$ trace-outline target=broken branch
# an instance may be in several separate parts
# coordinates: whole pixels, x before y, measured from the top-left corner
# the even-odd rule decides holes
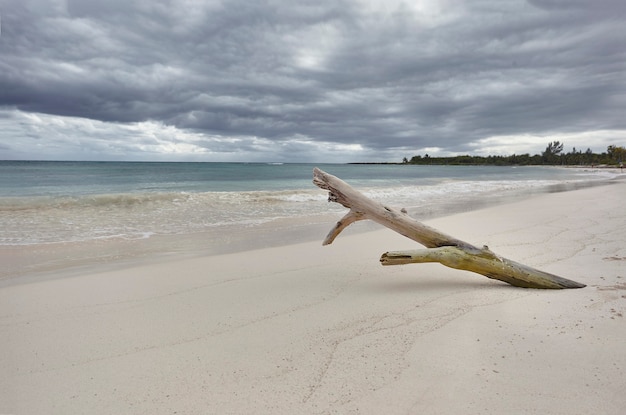
[[[388,252],[383,254],[380,261],[383,265],[396,265],[412,263],[438,262],[452,268],[474,272],[490,278],[503,281],[517,287],[554,289],[586,287],[583,284],[541,271],[499,256],[489,250],[486,246],[478,248],[473,245],[450,236],[411,218],[405,211],[386,206],[370,199],[354,189],[342,180],[315,167],[313,181],[316,186],[329,191],[329,201],[339,203],[350,210],[333,228],[322,243],[326,245],[331,244],[338,235],[349,225],[359,220],[372,220],[409,238],[427,247],[419,250]]]

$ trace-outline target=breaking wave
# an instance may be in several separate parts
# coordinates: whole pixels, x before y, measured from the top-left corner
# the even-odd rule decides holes
[[[213,192],[151,192],[52,197],[0,197],[0,245],[22,245],[92,240],[106,238],[142,239],[157,235],[219,231],[219,227],[228,226],[251,227],[283,218],[310,218],[331,214],[340,215],[343,210],[341,206],[327,203],[327,192],[316,188],[272,191]],[[419,186],[402,185],[358,188],[367,196],[393,206],[410,208],[428,205],[431,211],[437,211],[438,207],[455,201],[459,202],[469,198],[478,199],[494,195],[545,189],[562,182],[549,180],[485,181],[446,180],[435,184]]]

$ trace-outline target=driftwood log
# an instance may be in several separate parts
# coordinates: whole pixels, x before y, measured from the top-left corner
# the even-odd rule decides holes
[[[313,174],[313,181],[316,186],[329,191],[329,201],[338,203],[349,209],[348,213],[337,223],[324,240],[323,245],[331,244],[338,235],[348,226],[356,221],[370,219],[401,234],[425,246],[427,249],[387,252],[382,255],[380,262],[384,265],[396,265],[412,263],[438,262],[452,268],[478,273],[490,278],[500,280],[517,287],[550,289],[579,288],[586,287],[583,284],[548,273],[533,268],[496,255],[486,246],[479,248],[468,243],[452,237],[411,218],[404,209],[399,210],[386,206],[368,198],[340,179],[315,167]]]

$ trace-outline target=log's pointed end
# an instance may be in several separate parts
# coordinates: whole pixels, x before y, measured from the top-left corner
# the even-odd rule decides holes
[[[508,280],[501,278],[497,278],[510,284],[517,287],[536,289],[553,289],[557,290],[566,289],[577,289],[586,287],[586,284],[581,283],[552,275],[550,275],[550,278],[537,280],[519,280],[514,278],[510,280]],[[494,276],[485,275],[492,279]]]
[[[526,288],[550,289],[558,289],[556,290],[565,289],[578,289],[586,287],[586,284],[579,283],[574,281],[569,281],[566,283],[559,283],[558,285],[552,286],[542,286],[544,285],[536,286],[530,286]]]
[[[586,284],[581,283],[568,279],[551,274],[544,273],[549,276],[549,280],[547,282],[548,286],[544,287],[538,287],[540,288],[544,288],[567,289],[577,289],[586,287]]]
[[[568,289],[577,289],[586,287],[588,285],[574,281],[568,280],[568,283],[561,288]]]

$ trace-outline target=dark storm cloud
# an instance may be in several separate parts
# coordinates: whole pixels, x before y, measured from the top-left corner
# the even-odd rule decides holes
[[[0,41],[0,106],[25,112],[69,116],[116,123],[155,121],[181,129],[226,137],[257,137],[279,143],[298,137],[323,143],[358,144],[372,150],[437,147],[453,151],[467,150],[474,141],[499,135],[572,133],[596,130],[620,130],[626,128],[625,47],[626,8],[622,0],[578,1],[541,0],[504,2],[496,0],[404,2],[330,1],[301,5],[285,1],[156,1],[152,0],[72,1],[28,0],[2,2],[2,34]],[[254,143],[240,144],[253,151]],[[216,146],[215,141],[207,140],[206,147]]]

